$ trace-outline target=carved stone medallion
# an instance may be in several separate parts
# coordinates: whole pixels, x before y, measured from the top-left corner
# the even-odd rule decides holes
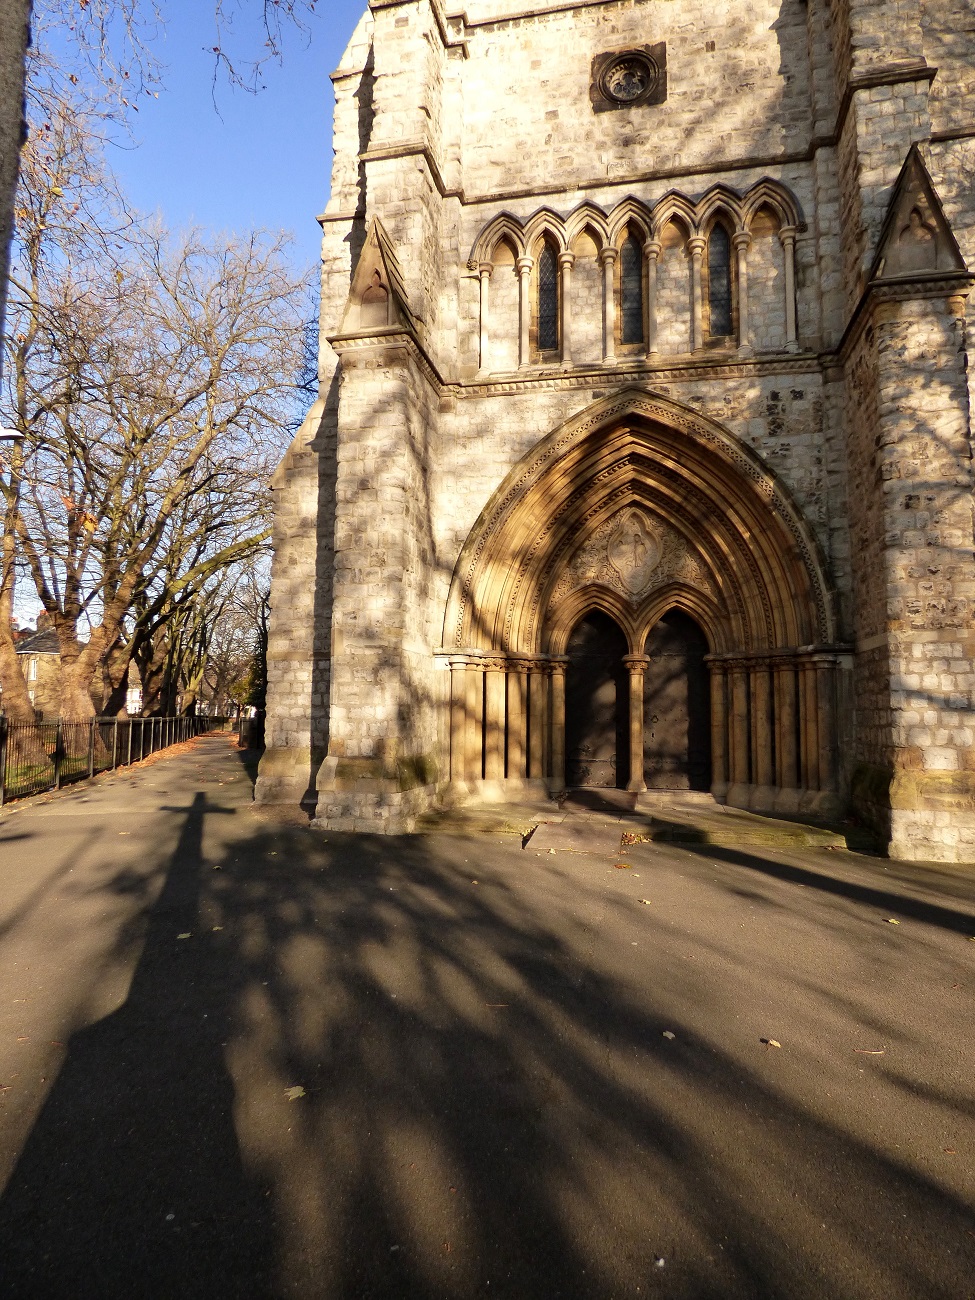
[[[552,592],[552,603],[557,604],[572,591],[597,582],[616,590],[635,605],[653,590],[675,580],[693,587],[714,599],[718,598],[713,579],[696,551],[674,527],[640,507],[628,506],[615,514],[584,541],[567,562]]]
[[[661,549],[658,537],[648,526],[642,513],[634,508],[626,511],[607,540],[606,553],[608,561],[629,594],[638,595],[648,587],[653,573],[660,561]]]

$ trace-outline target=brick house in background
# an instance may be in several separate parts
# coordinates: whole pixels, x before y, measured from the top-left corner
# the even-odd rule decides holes
[[[20,637],[16,643],[16,650],[21,668],[27,685],[29,698],[40,720],[53,720],[58,717],[60,706],[60,650],[57,635],[53,629],[43,627],[33,632],[28,632]]]
[[[822,816],[854,811],[874,825],[900,859],[975,861],[975,563],[973,559],[969,268],[975,267],[975,37],[964,0],[729,0],[724,4],[478,0],[445,13],[437,0],[371,0],[335,75],[335,158],[324,232],[319,396],[278,471],[266,749],[255,793],[260,801],[315,799],[321,827],[400,831],[437,800],[550,795],[577,784],[687,790],[756,812]]]

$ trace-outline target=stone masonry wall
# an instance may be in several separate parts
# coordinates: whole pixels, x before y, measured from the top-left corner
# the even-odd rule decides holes
[[[969,861],[975,851],[975,771],[971,717],[975,679],[975,581],[971,561],[973,531],[971,452],[962,302],[943,297],[899,300],[880,299],[850,369],[851,487],[865,504],[854,516],[854,545],[857,556],[858,722],[858,747],[865,764],[854,792],[866,810],[890,802],[891,855]]]

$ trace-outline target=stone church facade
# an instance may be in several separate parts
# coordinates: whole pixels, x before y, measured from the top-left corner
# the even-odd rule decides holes
[[[372,0],[335,75],[335,164],[323,231],[320,396],[278,471],[267,738],[257,799],[314,802],[321,827],[400,831],[433,804],[464,798],[521,799],[584,784],[708,790],[718,801],[775,815],[860,815],[906,860],[975,861],[975,646],[969,336],[975,244],[975,41],[966,0],[580,0],[531,6],[524,0],[473,0],[462,13],[432,0]]]

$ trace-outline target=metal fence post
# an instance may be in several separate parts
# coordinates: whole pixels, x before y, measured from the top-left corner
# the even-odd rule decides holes
[[[61,772],[64,749],[64,743],[63,722],[59,717],[56,724],[56,728],[55,745],[53,759],[54,767],[54,789],[61,789]]]
[[[115,771],[117,763],[118,729],[118,717],[114,717],[113,734],[112,759],[111,770]]]
[[[95,753],[96,719],[92,718],[89,725],[88,752],[88,774],[89,780],[94,774],[94,757]]]
[[[8,724],[5,716],[0,716],[0,807],[4,806],[6,795],[7,742],[8,732]]]

